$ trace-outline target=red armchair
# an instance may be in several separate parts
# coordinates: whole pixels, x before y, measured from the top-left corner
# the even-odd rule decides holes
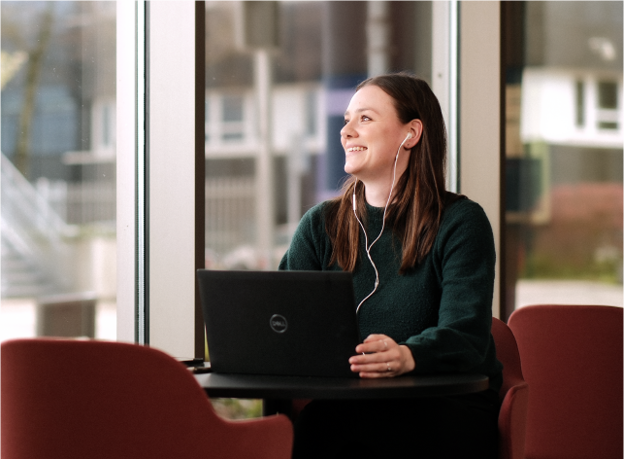
[[[22,459],[45,458],[49,459],[172,458],[248,458],[290,459],[292,448],[292,425],[284,415],[245,421],[229,421],[221,418],[215,413],[207,396],[184,365],[162,352],[143,346],[111,342],[30,339],[3,342],[1,347],[2,401],[1,424],[1,456],[8,459]]]
[[[589,458],[604,458],[623,459],[623,380],[622,375],[623,353],[622,332],[623,308],[606,306],[556,305],[536,305],[523,307],[513,312],[508,322],[516,338],[521,356],[523,374],[530,387],[530,394],[525,455],[527,459],[556,458],[574,459]]]
[[[492,333],[496,345],[497,357],[503,364],[503,385],[499,393],[501,404],[498,423],[499,427],[499,459],[524,459],[525,439],[529,391],[528,383],[524,381],[518,349],[514,335],[506,324],[497,318],[493,318],[492,327]]]

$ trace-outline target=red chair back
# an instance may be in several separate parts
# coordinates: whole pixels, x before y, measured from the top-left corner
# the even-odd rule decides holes
[[[1,371],[2,375],[1,454],[3,458],[22,459],[45,458],[49,459],[172,458],[235,458],[239,457],[290,458],[292,445],[292,426],[285,416],[238,422],[224,420],[215,413],[208,398],[193,376],[184,366],[163,352],[138,345],[109,342],[33,339],[2,342]]]
[[[497,357],[503,364],[503,384],[499,393],[501,401],[501,409],[499,415],[499,459],[524,459],[525,436],[528,405],[529,388],[523,377],[518,349],[514,335],[505,323],[493,317],[492,326],[492,333],[496,346]]]
[[[621,459],[623,455],[623,395],[622,372],[623,357],[622,328],[623,308],[604,306],[554,305],[538,305],[523,307],[513,312],[509,319],[509,325],[518,343],[524,376],[531,388],[527,426],[526,459],[551,458],[608,458]]]

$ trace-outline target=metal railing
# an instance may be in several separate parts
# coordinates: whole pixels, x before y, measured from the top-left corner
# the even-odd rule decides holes
[[[253,177],[241,177],[237,178],[226,177],[210,178],[206,182],[206,248],[222,255],[241,247],[255,245],[256,241],[255,233],[256,229],[256,184]]]
[[[69,247],[65,240],[73,234],[72,230],[28,180],[20,173],[6,156],[1,154],[1,220],[3,261],[9,255],[19,258],[23,264],[27,266],[34,278],[36,274],[39,283],[43,279],[62,291],[69,283],[67,266],[68,266]],[[11,278],[6,274],[7,268],[6,264],[3,268],[2,285],[2,296],[6,295],[10,289]]]

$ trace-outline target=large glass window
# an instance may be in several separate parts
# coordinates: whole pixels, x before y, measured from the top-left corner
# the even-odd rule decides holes
[[[1,110],[2,190],[2,304],[0,318],[0,339],[35,336],[85,336],[109,339],[116,339],[116,230],[115,162],[116,52],[116,2],[38,2],[2,1],[0,5],[2,22],[2,106]]]
[[[622,97],[622,2],[578,2],[504,2],[506,101],[506,313],[528,304],[549,303],[622,305],[622,249],[623,143],[624,139]]]
[[[305,1],[249,2],[208,1],[206,5],[206,262],[208,267],[232,269],[274,269],[288,245],[290,236],[303,213],[314,204],[337,193],[343,178],[343,154],[339,139],[345,109],[357,83],[374,74],[404,70],[413,72],[431,82],[432,2],[331,2]]]
[[[344,156],[339,136],[345,110],[356,85],[370,76],[391,71],[411,71],[431,82],[432,56],[432,2],[339,2],[300,1],[252,2],[207,1],[206,9],[206,267],[217,269],[275,269],[303,213],[313,205],[338,193],[344,174]],[[242,409],[238,402],[226,401],[215,406],[228,416],[248,415],[254,407]]]

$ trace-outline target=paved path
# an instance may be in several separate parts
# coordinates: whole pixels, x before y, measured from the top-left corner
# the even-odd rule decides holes
[[[24,337],[34,337],[36,328],[36,300],[29,298],[21,298],[17,299],[2,299],[0,305],[0,341],[13,338]],[[112,302],[99,302],[96,308],[96,338],[107,340],[116,340],[116,304]]]
[[[585,281],[569,281],[565,280],[559,281],[521,280],[517,283],[516,290],[516,301],[517,307],[533,304],[579,304],[623,306],[623,286]]]

